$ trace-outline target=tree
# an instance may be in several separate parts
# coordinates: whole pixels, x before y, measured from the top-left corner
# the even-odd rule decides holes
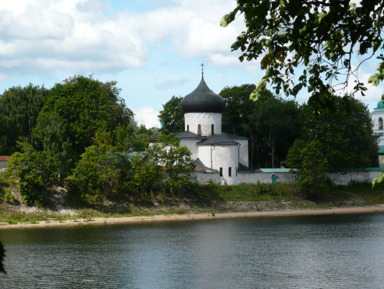
[[[160,165],[164,172],[163,179],[163,187],[173,196],[177,194],[182,188],[190,183],[190,175],[194,166],[191,159],[191,153],[187,147],[185,146],[180,147],[180,139],[172,135],[160,135],[158,140],[156,143],[149,147],[148,152],[152,160],[156,163]]]
[[[286,101],[273,95],[269,90],[263,92],[263,97],[256,103],[249,99],[249,95],[255,89],[255,85],[245,84],[240,86],[226,87],[220,93],[226,103],[226,107],[223,113],[223,131],[239,135],[245,136],[250,138],[249,150],[250,154],[250,165],[252,168],[257,167],[274,167],[279,165],[285,158],[289,148],[299,135],[301,126],[298,119],[299,111],[298,105],[293,101]]]
[[[258,1],[242,0],[237,0],[237,7],[222,18],[221,25],[226,26],[234,20],[238,13],[244,15],[246,28],[237,38],[231,50],[242,50],[240,61],[257,59],[261,58],[260,63],[261,69],[266,70],[265,74],[251,95],[251,99],[258,99],[269,83],[279,93],[281,89],[288,95],[296,95],[305,86],[311,94],[310,101],[318,106],[331,105],[335,98],[331,96],[338,90],[346,87],[350,81],[352,77],[356,77],[354,91],[359,91],[363,94],[366,89],[356,76],[361,63],[374,56],[379,60],[378,72],[368,80],[376,85],[384,79],[384,58],[383,54],[384,44],[381,33],[384,25],[384,2],[380,0],[361,0],[358,4],[352,3],[348,0],[308,0],[292,1],[286,0],[276,1],[262,0]],[[353,55],[358,55],[362,58],[358,63],[354,63]],[[298,71],[301,75],[295,76]]]
[[[377,165],[377,153],[378,149],[375,138],[372,134],[372,125],[369,111],[365,105],[350,96],[346,96],[342,98],[336,98],[334,108],[325,108],[320,111],[318,116],[313,114],[313,108],[309,105],[304,106],[301,117],[303,120],[303,132],[299,139],[301,141],[294,144],[301,149],[290,149],[288,156],[291,160],[297,158],[297,154],[306,147],[306,144],[316,140],[319,143],[315,146],[320,150],[327,161],[330,169],[339,171],[348,168],[357,168],[373,166]],[[298,162],[291,162],[290,166],[296,166]]]
[[[30,85],[24,87],[16,86],[6,90],[0,98],[0,155],[10,155],[17,151],[16,141],[21,137],[26,138],[29,143],[33,145],[34,141],[32,134],[32,131],[36,124],[38,115],[43,105],[44,100],[48,94],[48,90],[42,87]]]
[[[181,103],[183,99],[182,97],[177,97],[173,96],[170,100],[163,105],[163,110],[159,114],[158,118],[162,126],[160,131],[165,134],[169,133],[173,133],[180,132],[184,131],[184,113],[181,107]]]
[[[20,191],[24,203],[28,205],[33,205],[42,206],[47,202],[51,187],[58,182],[58,159],[47,151],[37,151],[25,138],[23,141],[19,141],[18,144],[20,151],[13,154],[8,164],[7,173],[16,175],[20,180]]]
[[[290,150],[287,159],[287,165],[295,169],[292,170],[297,174],[297,183],[303,191],[308,197],[313,197],[324,187],[326,179],[325,173],[329,170],[329,164],[325,155],[322,144],[317,140],[313,140],[309,142],[305,142],[299,139],[298,138]]]
[[[75,165],[86,148],[93,144],[94,137],[98,132],[107,131],[111,132],[115,130],[120,126],[134,129],[131,125],[133,114],[125,105],[124,101],[119,96],[119,89],[117,89],[114,82],[108,82],[104,83],[94,79],[91,77],[75,76],[64,81],[63,83],[57,84],[51,89],[37,120],[37,124],[33,131],[33,135],[37,143],[37,149],[48,151],[59,159],[60,169],[60,176],[65,177]]]

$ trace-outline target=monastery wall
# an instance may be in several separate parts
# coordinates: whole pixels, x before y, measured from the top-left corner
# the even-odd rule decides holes
[[[291,184],[295,182],[295,174],[290,172],[271,172],[253,173],[238,172],[238,175],[233,177],[228,181],[229,177],[220,177],[218,173],[210,173],[210,174],[199,172],[193,172],[193,180],[203,184],[207,184],[211,181],[217,184],[233,184],[233,185],[262,183],[263,184],[272,184],[272,180],[275,175],[277,183],[286,183]],[[382,174],[382,170],[379,168],[369,168],[360,170],[338,173],[328,173],[327,175],[331,182],[336,185],[347,185],[352,182],[373,182],[374,178]]]

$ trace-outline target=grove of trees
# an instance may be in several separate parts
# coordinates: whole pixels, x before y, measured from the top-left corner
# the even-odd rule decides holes
[[[74,205],[84,202],[96,202],[104,199],[117,200],[132,198],[136,200],[149,200],[154,194],[161,193],[176,196],[189,181],[189,174],[193,167],[189,151],[184,147],[180,147],[178,140],[168,136],[159,135],[157,130],[137,126],[133,119],[133,114],[119,95],[120,91],[114,82],[103,83],[90,77],[74,76],[48,90],[30,85],[24,88],[19,87],[8,89],[0,99],[0,106],[11,108],[0,112],[0,119],[6,119],[9,126],[3,126],[0,135],[1,142],[0,154],[13,153],[8,165],[7,173],[16,175],[20,180],[20,192],[26,205],[43,205],[54,192],[56,186],[66,186],[69,199]],[[158,142],[150,145],[149,140],[158,137]],[[12,131],[10,129],[15,123],[19,129]],[[16,102],[21,102],[18,108]]]

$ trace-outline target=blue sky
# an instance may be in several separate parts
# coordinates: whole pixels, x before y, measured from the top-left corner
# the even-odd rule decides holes
[[[133,0],[129,1],[107,0],[0,0],[0,93],[13,86],[32,84],[49,88],[76,74],[87,75],[93,74],[95,79],[102,81],[116,81],[127,106],[134,111],[137,122],[148,127],[159,126],[157,115],[167,101],[173,96],[185,96],[197,87],[201,77],[201,63],[205,63],[204,76],[209,87],[218,94],[223,87],[252,83],[258,83],[262,75],[257,62],[242,63],[237,60],[238,52],[231,52],[230,46],[244,27],[241,18],[225,28],[219,26],[221,17],[235,7],[236,0]],[[381,87],[370,87],[363,101],[372,109],[379,100],[384,91]],[[359,77],[366,81],[377,65],[373,62],[365,65]],[[299,102],[306,101],[305,91],[298,99]]]

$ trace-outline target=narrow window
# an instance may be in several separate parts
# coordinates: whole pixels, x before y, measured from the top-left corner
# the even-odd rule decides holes
[[[214,124],[211,124],[211,135],[214,135]]]
[[[220,175],[222,178],[223,174],[223,169],[224,168],[220,167]]]
[[[229,167],[228,170],[228,176],[231,177],[231,167]]]
[[[187,125],[187,132],[189,132],[189,125]]]
[[[198,135],[201,135],[202,131],[201,133],[201,124],[198,124]]]
[[[383,120],[380,116],[379,121],[379,130],[383,130]]]

